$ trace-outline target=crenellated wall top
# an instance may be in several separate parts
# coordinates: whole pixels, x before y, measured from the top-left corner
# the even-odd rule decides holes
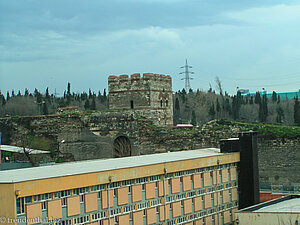
[[[119,75],[121,76],[110,75],[108,78],[108,82],[116,82],[123,81],[121,82],[128,81],[143,80],[147,80],[164,81],[171,81],[172,79],[170,75],[157,74],[151,73],[145,73],[141,75],[140,73],[136,73],[129,76],[130,75]]]

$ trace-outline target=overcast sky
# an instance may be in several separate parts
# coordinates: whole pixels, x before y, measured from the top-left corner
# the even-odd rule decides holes
[[[23,91],[27,87],[31,93],[36,87],[43,93],[48,86],[52,94],[55,90],[62,95],[69,81],[73,92],[87,92],[89,88],[96,92],[107,87],[107,76],[149,72],[172,75],[173,81],[173,91],[184,88],[180,66],[184,65],[186,58],[193,69],[194,74],[191,83],[193,89],[207,90],[210,84],[215,88],[215,76],[219,77],[223,85],[223,89],[232,94],[236,91],[236,86],[256,91],[264,88],[270,91],[298,90],[300,86],[300,0],[281,1],[233,0],[114,0],[108,1],[90,0],[0,0],[0,89],[4,94],[8,90]]]

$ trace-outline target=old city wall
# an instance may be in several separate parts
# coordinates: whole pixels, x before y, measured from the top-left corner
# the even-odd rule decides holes
[[[158,152],[185,150],[210,147],[215,147],[219,148],[219,140],[234,137],[238,137],[238,132],[249,130],[237,125],[228,125],[218,128],[218,124],[208,124],[199,129],[185,128],[175,128],[171,129],[161,128],[143,128],[140,146],[142,152],[151,153],[149,146],[152,146],[155,151]],[[300,137],[288,137],[282,138],[266,136],[258,133],[258,148],[259,170],[260,182],[263,182],[275,184],[295,184],[300,185],[300,174],[297,172],[300,171]]]
[[[151,121],[141,118],[131,112],[97,112],[99,113],[85,114],[55,115],[49,116],[8,118],[0,119],[0,128],[2,132],[2,144],[20,145],[20,141],[31,136],[35,136],[42,143],[39,143],[42,149],[54,151],[54,159],[60,159],[64,161],[81,160],[114,157],[114,142],[117,137],[123,136],[128,138],[131,144],[131,155],[148,154],[170,151],[186,150],[210,147],[219,147],[219,140],[233,137],[237,137],[239,132],[245,131],[243,127],[229,124],[221,126],[215,123],[209,123],[200,128],[195,129],[191,128],[171,128],[154,126]],[[300,175],[296,171],[300,171],[300,137],[295,137],[291,138],[287,137],[283,138],[271,137],[267,138],[259,134],[258,143],[260,182],[270,182],[274,184],[300,184]]]
[[[300,138],[294,139],[289,139],[285,138],[284,140],[280,139],[270,140],[260,139],[258,140],[259,158],[260,181],[275,184],[300,184],[300,177],[299,173],[300,169]]]
[[[106,113],[82,114],[58,115],[30,117],[26,117],[4,118],[0,119],[0,128],[2,132],[2,143],[6,144],[22,146],[22,141],[26,140],[27,145],[35,145],[35,147],[53,152],[55,159],[66,161],[81,160],[113,157],[113,141],[119,136],[125,136],[132,142],[132,153],[136,155],[136,140],[137,124],[133,114],[117,112],[104,112]],[[31,137],[35,137],[33,143],[27,142]]]

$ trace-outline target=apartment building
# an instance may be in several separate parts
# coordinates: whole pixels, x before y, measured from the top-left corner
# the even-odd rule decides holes
[[[196,150],[164,153],[102,160],[94,160],[59,164],[50,166],[4,171],[0,171],[0,223],[9,224],[29,224],[76,225],[82,224],[99,225],[110,225],[114,224],[125,225],[156,224],[172,225],[177,224],[196,225],[231,224],[235,219],[235,213],[238,207],[237,174],[237,165],[240,159],[240,153],[236,152],[230,153],[221,153],[219,149],[208,148]]]

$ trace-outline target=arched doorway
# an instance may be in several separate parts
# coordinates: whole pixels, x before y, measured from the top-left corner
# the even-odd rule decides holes
[[[127,137],[123,136],[118,136],[120,137],[116,138],[113,144],[113,155],[115,158],[122,157],[131,156],[131,145],[130,141]]]

